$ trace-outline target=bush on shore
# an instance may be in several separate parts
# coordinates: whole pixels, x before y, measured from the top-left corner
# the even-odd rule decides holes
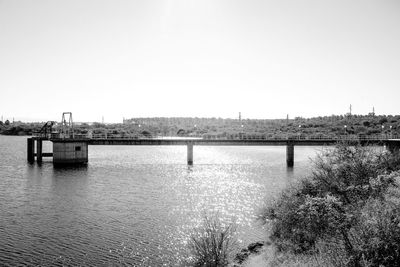
[[[363,209],[361,215],[359,229],[359,254],[365,266],[400,266],[400,196],[399,191],[392,190],[386,194],[384,199],[370,199]]]
[[[211,267],[228,266],[229,263],[233,256],[237,243],[235,236],[236,227],[234,223],[232,223],[225,225],[221,222],[220,218],[216,215],[209,216],[205,215],[203,219],[203,223],[191,236],[189,242],[189,248],[191,255],[191,266],[202,266]]]
[[[334,149],[326,151],[318,157],[314,164],[314,171],[310,177],[301,181],[298,185],[285,190],[278,199],[268,206],[262,213],[262,218],[271,225],[271,238],[279,252],[289,252],[297,254],[315,254],[323,243],[332,247],[340,253],[344,258],[339,265],[356,266],[400,266],[400,219],[399,196],[392,192],[397,192],[398,181],[400,173],[391,171],[400,169],[399,153],[391,154],[376,151],[373,148],[341,144]]]

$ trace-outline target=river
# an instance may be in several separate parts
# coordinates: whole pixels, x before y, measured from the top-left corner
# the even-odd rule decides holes
[[[287,169],[285,159],[286,147],[244,147],[194,146],[194,166],[186,165],[186,146],[89,146],[89,165],[82,167],[54,168],[50,160],[40,165],[26,163],[26,137],[0,136],[0,264],[7,266],[25,265],[42,266],[117,266],[122,265],[145,266],[180,266],[187,256],[186,250],[189,234],[200,224],[205,213],[210,214],[216,212],[225,221],[236,220],[239,240],[243,245],[264,238],[265,232],[255,218],[264,202],[274,197],[290,183],[310,172],[310,160],[320,148],[312,147],[295,147],[295,168]],[[44,152],[51,152],[51,143],[44,144]]]

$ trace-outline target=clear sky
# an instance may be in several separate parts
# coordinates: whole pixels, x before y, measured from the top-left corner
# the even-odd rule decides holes
[[[0,0],[0,116],[25,120],[60,120],[62,111],[72,111],[76,121],[100,121],[103,115],[106,122],[121,122],[123,117],[184,116],[236,118],[241,110],[243,118],[280,118],[300,116],[306,117],[347,113],[351,103],[355,114],[365,114],[372,111],[374,105],[377,114],[400,114],[400,1],[366,0],[299,1],[235,0],[128,1],[70,0],[61,1],[51,0]]]

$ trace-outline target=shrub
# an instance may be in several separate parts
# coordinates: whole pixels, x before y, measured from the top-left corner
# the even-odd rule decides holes
[[[388,266],[395,261],[399,251],[399,236],[389,237],[391,231],[398,234],[400,226],[400,209],[397,201],[397,206],[386,202],[387,191],[397,187],[396,180],[398,173],[386,174],[394,169],[399,168],[400,161],[398,154],[382,153],[375,149],[358,146],[351,146],[342,143],[334,149],[326,151],[318,157],[314,164],[314,170],[311,177],[284,191],[278,199],[267,206],[262,215],[263,220],[271,223],[271,239],[275,244],[279,251],[291,251],[297,253],[314,253],[317,244],[328,240],[344,251],[347,266],[360,266],[361,262],[371,263],[373,267],[376,262],[388,262]],[[385,215],[385,219],[377,218]],[[371,219],[374,224],[368,223]],[[400,197],[394,199],[399,201]]]
[[[348,220],[342,210],[342,203],[335,197],[328,195],[324,197],[311,197],[310,195],[296,194],[290,193],[285,193],[279,201],[264,214],[265,218],[269,219],[274,221],[272,228],[270,239],[275,243],[279,251],[285,251],[290,250],[296,253],[301,253],[310,251],[315,248],[317,241],[324,237],[327,238],[338,235],[343,228],[347,229],[349,224]]]
[[[146,137],[151,137],[152,136],[150,132],[145,130],[144,129],[141,133],[141,135],[142,135]]]
[[[400,151],[396,150],[391,153],[382,153],[378,155],[379,160],[379,164],[378,168],[379,168],[378,172],[383,173],[390,173],[394,171],[400,170]]]
[[[370,126],[370,122],[368,121],[364,121],[362,122],[363,126],[368,127]]]
[[[379,119],[379,124],[383,124],[387,122],[388,122],[387,118],[383,117],[384,118]]]
[[[371,199],[362,210],[359,228],[360,240],[360,258],[364,261],[366,266],[400,266],[400,195],[395,191],[390,194],[386,194],[384,199]]]
[[[205,266],[210,267],[225,266],[229,265],[229,261],[233,255],[233,252],[236,246],[236,242],[235,235],[236,227],[234,223],[226,225],[223,224],[217,215],[211,216],[204,215],[203,224],[190,236],[189,247],[192,257],[192,262],[193,266]]]

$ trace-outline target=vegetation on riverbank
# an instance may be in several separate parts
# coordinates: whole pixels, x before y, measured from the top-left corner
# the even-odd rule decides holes
[[[269,228],[270,240],[254,243],[239,251],[234,241],[234,228],[230,226],[222,226],[217,217],[206,218],[202,227],[192,235],[189,245],[193,261],[193,266],[236,266],[346,266],[350,267],[385,266],[400,266],[400,153],[383,151],[375,147],[364,147],[359,145],[339,144],[336,148],[323,151],[313,162],[314,166],[312,174],[286,189],[273,201],[269,201],[259,216]],[[236,257],[232,257],[232,251],[236,251]]]
[[[262,218],[271,228],[270,237],[277,252],[266,261],[275,266],[294,266],[306,259],[306,265],[315,266],[322,264],[326,266],[400,266],[400,192],[399,188],[400,176],[400,157],[398,153],[379,152],[372,148],[357,146],[350,146],[342,144],[332,150],[328,150],[317,158],[312,175],[286,190],[273,202],[268,204],[262,214]]]
[[[187,263],[191,266],[201,266],[214,267],[227,266],[232,260],[234,256],[234,253],[237,247],[236,232],[236,227],[234,223],[224,224],[220,219],[217,213],[213,215],[205,215],[201,226],[192,233],[189,240],[189,249],[191,255]]]
[[[41,126],[41,124],[37,123],[13,123],[15,124],[1,125],[0,126],[0,134],[5,135],[16,135],[20,136],[27,135],[32,135],[32,132],[35,131],[39,130]]]
[[[75,130],[77,134],[85,134],[89,132],[93,134],[117,134],[122,136],[126,135],[149,136],[195,136],[218,137],[236,137],[244,134],[269,137],[280,136],[291,136],[296,137],[301,136],[322,137],[342,135],[346,134],[367,136],[376,135],[393,135],[400,134],[400,115],[392,116],[369,114],[371,115],[335,115],[322,117],[306,118],[297,117],[293,119],[245,119],[241,120],[235,119],[209,118],[133,118],[128,120],[124,120],[124,123],[104,124],[100,123],[75,123]],[[20,122],[10,123],[4,123],[0,122],[0,134],[18,135],[22,134],[29,135],[33,132],[38,131],[44,123],[24,123]]]

